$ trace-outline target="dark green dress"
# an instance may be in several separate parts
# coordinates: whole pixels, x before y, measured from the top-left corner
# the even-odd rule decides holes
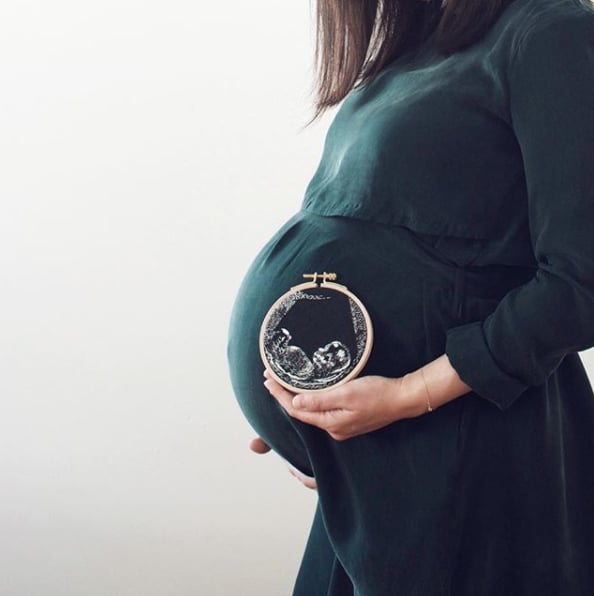
[[[254,429],[284,457],[318,481],[319,505],[294,591],[295,596],[593,596],[594,592],[594,395],[577,351],[594,346],[594,11],[587,0],[513,0],[481,41],[448,57],[439,56],[428,41],[417,51],[400,56],[366,85],[352,91],[342,103],[329,130],[321,161],[306,191],[302,207],[260,252],[241,285],[231,320],[228,351],[232,381],[241,408]],[[325,432],[289,418],[262,386],[262,365],[258,353],[258,328],[269,306],[305,272],[331,270],[366,303],[377,330],[374,349],[363,374],[402,376],[446,352],[454,368],[473,390],[430,413],[342,442],[333,441]]]

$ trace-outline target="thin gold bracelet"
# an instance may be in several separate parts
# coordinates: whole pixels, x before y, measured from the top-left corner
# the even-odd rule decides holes
[[[429,412],[433,412],[433,408],[431,404],[430,395],[426,381],[423,370],[423,368],[420,369],[420,370],[424,383],[427,395],[427,411]]]

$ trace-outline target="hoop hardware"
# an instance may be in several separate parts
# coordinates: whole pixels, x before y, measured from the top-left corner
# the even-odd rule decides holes
[[[318,283],[318,277],[322,277],[322,284],[324,284],[328,281],[334,281],[338,278],[336,273],[327,273],[325,272],[321,274],[316,272],[312,274],[303,274],[303,278],[308,279],[312,279],[313,283]]]

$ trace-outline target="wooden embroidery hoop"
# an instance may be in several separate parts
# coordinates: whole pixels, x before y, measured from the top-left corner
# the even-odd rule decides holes
[[[266,368],[274,380],[287,389],[295,393],[300,392],[318,392],[338,386],[356,377],[361,371],[367,362],[373,345],[373,327],[371,319],[367,310],[359,298],[355,295],[344,285],[336,283],[337,273],[316,273],[310,274],[303,274],[304,279],[309,277],[312,281],[296,285],[277,299],[268,311],[261,325],[259,337],[259,349],[261,358]],[[278,312],[286,302],[300,293],[317,288],[337,292],[347,297],[351,311],[355,308],[364,324],[365,334],[365,341],[363,349],[358,354],[355,364],[344,376],[340,376],[337,380],[319,388],[314,388],[300,384],[293,384],[282,377],[280,372],[276,370],[275,364],[270,360],[266,345],[266,339],[272,317],[279,317]],[[281,322],[286,313],[280,318]]]

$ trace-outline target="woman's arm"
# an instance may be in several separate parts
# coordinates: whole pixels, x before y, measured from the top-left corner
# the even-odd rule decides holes
[[[419,405],[419,414],[426,413],[429,405],[435,409],[456,398],[471,391],[471,387],[461,380],[457,372],[450,363],[447,354],[443,354],[439,357],[413,372],[405,375],[402,379],[405,392],[415,396],[415,400]]]
[[[284,388],[265,373],[266,380],[264,384],[270,393],[292,417],[325,430],[336,440],[345,440],[383,427],[400,419],[411,418],[429,413],[429,404],[433,410],[470,391],[470,387],[462,381],[444,354],[420,368],[402,377],[392,378],[377,376],[363,376],[323,392],[293,394]]]
[[[528,388],[544,384],[568,354],[594,347],[594,59],[594,6],[587,2],[548,3],[546,13],[538,12],[517,43],[507,71],[504,86],[508,89],[510,123],[521,151],[525,174],[527,205],[518,205],[519,210],[526,210],[529,236],[537,266],[534,277],[506,294],[491,314],[482,321],[473,321],[447,330],[445,351],[461,377],[471,385],[476,395],[489,401],[501,410],[509,409]]]

